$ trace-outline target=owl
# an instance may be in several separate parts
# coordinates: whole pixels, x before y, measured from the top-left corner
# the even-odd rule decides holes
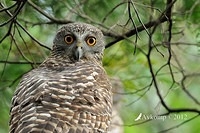
[[[12,99],[12,104],[10,112],[10,120],[9,124],[10,128],[10,133],[107,133],[110,126],[112,107],[112,94],[111,85],[104,69],[102,66],[102,60],[104,48],[105,45],[102,32],[97,28],[91,25],[83,23],[71,23],[64,26],[58,30],[53,42],[53,48],[49,57],[37,68],[32,70],[23,76]]]

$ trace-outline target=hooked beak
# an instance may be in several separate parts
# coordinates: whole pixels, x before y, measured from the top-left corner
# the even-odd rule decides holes
[[[80,60],[80,59],[83,55],[82,44],[79,42],[78,41],[75,51],[75,58],[76,60]]]

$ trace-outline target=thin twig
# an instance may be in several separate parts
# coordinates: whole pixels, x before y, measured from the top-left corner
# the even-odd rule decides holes
[[[199,114],[195,116],[177,125],[173,126],[169,128],[158,132],[159,133],[164,133],[169,132],[169,131],[179,127],[186,123],[187,123],[193,120],[198,117],[199,117]]]

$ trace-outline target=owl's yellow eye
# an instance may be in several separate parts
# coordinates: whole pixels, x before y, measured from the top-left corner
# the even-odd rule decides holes
[[[96,38],[91,36],[87,38],[86,39],[86,43],[90,46],[92,46],[96,44]]]
[[[74,41],[74,37],[71,35],[66,35],[64,39],[65,42],[69,45],[73,43]]]

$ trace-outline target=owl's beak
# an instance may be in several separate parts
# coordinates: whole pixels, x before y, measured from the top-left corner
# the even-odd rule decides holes
[[[77,45],[75,51],[75,58],[76,60],[80,60],[80,59],[83,55],[82,43],[81,45],[81,43],[77,43]]]

